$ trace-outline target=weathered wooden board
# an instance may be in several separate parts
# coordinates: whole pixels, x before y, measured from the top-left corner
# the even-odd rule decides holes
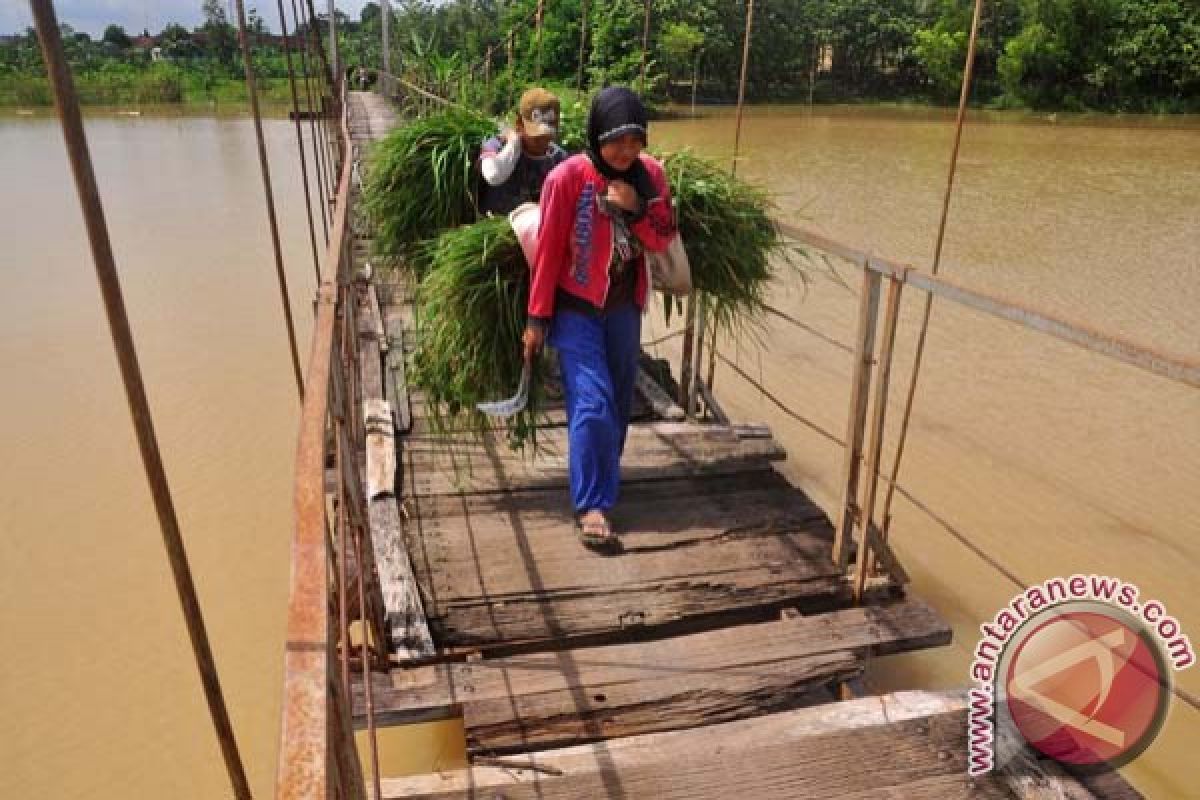
[[[513,764],[525,759],[537,764],[537,770],[502,767],[485,767],[384,781],[384,797],[448,800],[487,798],[556,800],[560,798],[654,798],[658,800],[728,800],[729,796],[765,800],[801,800],[805,798],[1011,798],[1002,778],[969,779],[966,773],[966,714],[962,697],[916,692],[830,704],[684,731],[643,735],[512,758]]]
[[[520,751],[558,747],[597,739],[690,727],[746,717],[797,706],[816,689],[860,674],[865,653],[878,655],[949,643],[950,628],[933,610],[919,601],[907,600],[885,606],[860,608],[686,635],[663,640],[493,659],[396,671],[391,685],[375,687],[376,720],[388,726],[462,711],[471,748],[486,752]]]
[[[368,506],[369,521],[373,551],[385,613],[385,620],[390,632],[392,650],[399,658],[414,660],[433,657],[436,650],[429,628],[409,555],[405,548],[399,511],[395,496],[385,495],[371,500]]]
[[[840,593],[845,584],[830,560],[831,527],[823,512],[773,472],[627,484],[613,519],[622,536],[622,551],[616,557],[588,550],[578,543],[566,497],[558,491],[529,491],[453,497],[410,497],[407,504],[415,522],[405,530],[432,627],[440,644],[480,646],[607,633],[631,627],[662,625],[720,612],[741,612],[787,602],[805,605]]]
[[[405,493],[411,496],[458,494],[464,492],[491,492],[538,488],[562,488],[567,486],[567,432],[563,427],[540,430],[535,452],[513,452],[500,432],[457,437],[415,433],[402,441]],[[771,461],[782,459],[785,453],[772,437],[740,437],[732,428],[664,422],[631,425],[621,466],[623,483],[683,476],[732,474],[749,470],[767,470]]]
[[[402,320],[399,315],[389,312],[386,324],[390,343],[386,358],[384,382],[388,400],[392,407],[395,418],[396,430],[402,434],[409,432],[413,422],[413,413],[408,383],[404,351],[404,337]]]

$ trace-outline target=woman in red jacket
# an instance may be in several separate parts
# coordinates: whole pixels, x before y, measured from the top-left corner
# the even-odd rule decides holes
[[[570,489],[580,535],[586,545],[607,547],[616,543],[608,516],[618,497],[620,459],[629,420],[640,351],[641,316],[651,286],[643,252],[664,250],[675,232],[669,189],[661,163],[641,152],[647,143],[647,114],[638,96],[626,88],[612,87],[601,91],[593,101],[588,120],[588,150],[557,166],[546,179],[540,199],[541,220],[523,343],[526,359],[534,358],[548,337],[559,356],[568,420]]]

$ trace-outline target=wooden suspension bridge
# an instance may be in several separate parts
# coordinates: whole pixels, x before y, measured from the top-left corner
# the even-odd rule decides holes
[[[645,361],[623,465],[622,550],[605,556],[580,549],[566,502],[566,446],[562,408],[545,408],[533,458],[509,453],[503,434],[433,429],[421,393],[406,381],[406,355],[412,351],[413,289],[399,276],[376,273],[367,266],[372,231],[355,215],[360,154],[403,118],[446,101],[384,72],[374,92],[348,92],[315,40],[306,45],[325,97],[292,117],[313,122],[314,174],[326,247],[322,258],[310,217],[314,262],[320,279],[311,356],[304,370],[292,348],[303,406],[295,472],[295,514],[281,742],[275,791],[278,798],[705,798],[906,797],[1131,798],[1139,795],[1113,771],[1076,775],[1030,751],[988,776],[967,778],[966,693],[913,691],[871,697],[860,682],[868,658],[947,644],[947,622],[911,592],[904,570],[888,545],[887,504],[876,514],[890,367],[901,292],[914,290],[1028,327],[1169,379],[1200,388],[1200,365],[937,277],[925,272],[783,225],[785,233],[808,246],[859,265],[862,281],[840,504],[830,516],[774,468],[785,455],[765,426],[727,419],[699,375],[701,336],[676,377],[660,363]],[[251,796],[225,708],[155,440],[76,102],[50,0],[32,0],[138,437],[216,731],[236,797]],[[381,776],[374,737],[380,727],[461,718],[472,763],[463,769],[401,778]],[[354,731],[365,730],[370,753],[359,754]],[[274,232],[269,172],[262,175]]]

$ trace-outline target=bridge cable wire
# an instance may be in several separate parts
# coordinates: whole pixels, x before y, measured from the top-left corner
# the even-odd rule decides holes
[[[209,711],[234,794],[240,800],[249,800],[251,793],[227,710],[159,448],[123,296],[79,108],[78,98],[64,53],[60,29],[52,0],[29,0],[54,97],[93,258],[97,278],[145,473],[156,509],[159,524]]]
[[[303,400],[304,392],[304,382],[296,338],[286,275],[284,268],[271,179],[264,138],[248,33],[245,22],[244,0],[236,0],[239,39],[243,57],[244,68],[256,136],[258,153],[277,277],[291,357],[299,397]]]
[[[975,57],[983,0],[975,0],[974,9],[955,125],[955,131],[935,248],[931,273],[936,276],[939,270],[962,133],[973,74]],[[928,293],[925,298],[921,327],[918,339],[891,471],[892,476],[898,476],[902,461],[921,366],[926,343],[933,302],[933,294]],[[882,509],[881,539],[886,543],[891,523],[891,508],[894,496],[894,484],[889,482]]]
[[[326,123],[327,95],[326,71],[319,68],[318,54],[323,55],[321,40],[313,17],[309,16],[306,10],[304,0],[299,3],[308,33],[307,40],[311,58],[310,64],[313,71],[311,82],[314,86],[314,92],[310,100],[314,114],[313,123],[315,156],[317,160],[322,191],[321,205],[323,218],[332,223],[332,212],[331,205],[333,201],[334,185],[329,159],[330,150],[326,141],[328,132]],[[326,239],[327,246],[329,241],[327,234]]]
[[[646,80],[647,64],[651,18],[651,4],[652,0],[645,0],[641,61],[639,79],[639,93],[644,96],[646,91]]]
[[[303,45],[299,50],[308,111],[311,148],[317,185],[318,202],[325,246],[329,246],[329,233],[327,217],[328,211],[324,181],[323,165],[321,164],[315,104],[312,85],[314,78],[309,61],[308,52],[311,48],[311,31],[301,2],[298,13],[296,0],[290,0],[293,18],[297,31],[304,28]]]
[[[900,484],[891,475],[880,474],[880,478],[965,548],[1018,589],[1024,591],[1033,585],[1023,579],[976,543],[972,539],[918,498],[911,490]],[[738,376],[748,383],[781,412],[800,423],[836,446],[844,449],[846,445],[844,440],[790,408],[785,402],[762,383],[746,372],[737,362],[730,359],[722,352],[717,357]],[[1194,710],[1200,711],[1200,698],[1175,683],[1170,686],[1172,694]],[[662,339],[670,338],[682,334],[678,331]],[[657,344],[663,339],[648,344]]]
[[[305,154],[297,85],[291,50],[288,39],[288,25],[282,0],[277,0],[277,4],[288,74],[300,167],[314,271],[316,282],[320,284],[320,267],[311,202],[311,195],[307,165],[307,160]]]
[[[754,15],[754,0],[748,0],[747,7],[741,68],[740,72],[734,146],[730,174],[736,176],[740,152],[740,146],[746,85],[750,58]],[[717,340],[718,328],[715,323],[712,327],[706,386],[711,393],[714,387],[717,361]]]

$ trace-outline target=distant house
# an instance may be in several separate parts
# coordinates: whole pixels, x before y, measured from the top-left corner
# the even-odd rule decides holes
[[[149,51],[158,45],[158,37],[143,34],[131,39],[131,47],[136,49]]]

